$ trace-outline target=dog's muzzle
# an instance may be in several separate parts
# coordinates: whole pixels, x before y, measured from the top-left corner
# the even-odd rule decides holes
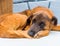
[[[45,25],[40,24],[42,25],[33,24],[30,29],[28,33],[28,35],[30,35],[32,37],[36,36],[34,35],[36,34],[40,31],[43,30],[43,29]]]

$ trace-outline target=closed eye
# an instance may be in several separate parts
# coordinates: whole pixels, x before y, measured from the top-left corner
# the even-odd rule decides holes
[[[45,24],[44,22],[40,22],[39,24],[40,28],[44,28]]]

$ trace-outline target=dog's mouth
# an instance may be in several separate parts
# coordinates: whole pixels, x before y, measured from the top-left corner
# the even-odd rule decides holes
[[[39,26],[35,24],[35,27],[33,24],[31,27],[29,31],[28,30],[28,35],[34,38],[40,31],[44,31],[44,26],[43,25],[41,26],[42,25]]]
[[[46,31],[44,30],[49,30],[47,29],[42,29],[37,32],[33,31],[29,31],[28,34],[30,37],[34,38],[38,38],[43,37],[42,33]],[[30,32],[30,33],[29,34],[29,32]]]
[[[34,35],[34,38],[40,38],[42,36],[38,35],[42,32],[40,31],[38,32]]]
[[[28,32],[28,35],[34,38],[35,37],[39,35],[37,34],[39,34],[41,30],[37,31],[38,32],[34,31],[32,31],[32,30]]]

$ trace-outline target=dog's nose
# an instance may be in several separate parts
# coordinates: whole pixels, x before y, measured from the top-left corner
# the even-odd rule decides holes
[[[29,35],[33,37],[35,34],[36,33],[32,30],[28,32]]]

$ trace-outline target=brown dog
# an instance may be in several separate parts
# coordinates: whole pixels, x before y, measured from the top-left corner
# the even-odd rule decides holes
[[[20,13],[19,15],[17,12],[16,14],[5,14],[0,16],[0,37],[2,37],[2,38],[40,38],[40,37],[45,36],[49,34],[50,30],[60,30],[60,26],[57,26],[57,20],[55,16],[54,17],[52,11],[47,8],[44,7],[41,7],[39,6],[31,10],[27,10]],[[28,15],[26,16],[26,15]],[[27,16],[29,16],[27,17]]]
[[[23,30],[27,28],[28,29],[28,35],[34,38],[39,38],[45,36],[49,34],[50,30],[60,30],[60,26],[57,26],[57,18],[53,15],[53,12],[49,9],[44,7],[41,7],[39,6],[31,10],[26,10],[26,11],[20,13],[23,13],[28,16],[28,18],[25,27],[23,28]],[[28,27],[28,28],[27,27]]]
[[[17,14],[8,14],[0,15],[0,37],[3,38],[31,38],[27,35],[27,31],[22,31],[22,29],[24,26],[26,22],[27,18],[27,16],[25,15],[19,14],[15,13]]]

